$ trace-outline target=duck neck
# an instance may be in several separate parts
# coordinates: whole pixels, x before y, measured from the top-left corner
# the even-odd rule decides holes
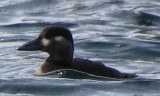
[[[49,56],[43,64],[42,63],[41,69],[42,73],[45,73],[50,72],[55,70],[66,69],[70,66],[71,62],[71,60],[54,60],[54,58],[50,56]]]
[[[71,63],[73,58],[74,48],[74,47],[70,42],[66,41],[64,42],[60,42],[59,45],[58,45],[48,52],[49,56],[46,61],[52,64],[53,63],[57,64],[58,65],[65,66],[69,66]]]
[[[47,63],[52,65],[55,64],[59,66],[66,67],[70,65],[72,61],[72,58],[68,59],[70,58],[64,59],[65,58],[61,59],[54,59],[54,57],[50,56],[46,59],[46,61]]]

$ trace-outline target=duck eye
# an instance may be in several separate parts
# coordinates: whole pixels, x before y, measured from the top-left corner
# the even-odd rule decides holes
[[[50,40],[45,38],[43,38],[42,37],[41,42],[43,46],[48,46],[50,42]]]

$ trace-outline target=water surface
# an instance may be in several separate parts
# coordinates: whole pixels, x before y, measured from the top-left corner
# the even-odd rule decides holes
[[[60,96],[116,96],[114,95],[123,96],[159,96],[160,82],[159,83],[160,75],[160,63],[160,34],[159,30],[160,22],[160,0],[87,0],[26,0],[1,0],[0,3],[0,65],[0,95],[13,96]],[[44,61],[48,54],[39,51],[33,52],[20,52],[15,49],[22,44],[35,38],[45,26],[49,26],[50,25],[56,25],[69,28],[72,32],[74,38],[75,50],[74,57],[88,58],[88,59],[102,62],[106,65],[117,69],[123,72],[139,73],[140,77],[133,80],[120,80],[109,78],[96,77],[83,73],[71,71],[67,71],[57,72],[51,75],[41,76],[37,76],[33,75],[35,68],[41,65]]]

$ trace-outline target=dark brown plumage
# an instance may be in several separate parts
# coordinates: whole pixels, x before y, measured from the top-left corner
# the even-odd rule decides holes
[[[56,70],[63,69],[72,69],[88,73],[94,75],[109,77],[114,78],[133,78],[137,76],[138,75],[127,73],[123,73],[113,68],[108,67],[103,64],[100,62],[92,61],[87,59],[75,58],[73,60],[74,47],[73,40],[71,32],[67,29],[62,27],[54,26],[50,26],[45,28],[44,28],[40,34],[36,39],[25,44],[19,47],[18,50],[23,51],[29,51],[40,50],[48,53],[49,55],[49,56],[43,64],[36,70],[36,74],[41,74]]]

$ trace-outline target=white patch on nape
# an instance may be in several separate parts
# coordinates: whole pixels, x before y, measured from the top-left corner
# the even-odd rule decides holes
[[[56,41],[60,41],[64,39],[62,36],[57,36],[54,38]]]
[[[48,46],[50,42],[50,40],[45,38],[42,38],[41,42],[43,46]]]

